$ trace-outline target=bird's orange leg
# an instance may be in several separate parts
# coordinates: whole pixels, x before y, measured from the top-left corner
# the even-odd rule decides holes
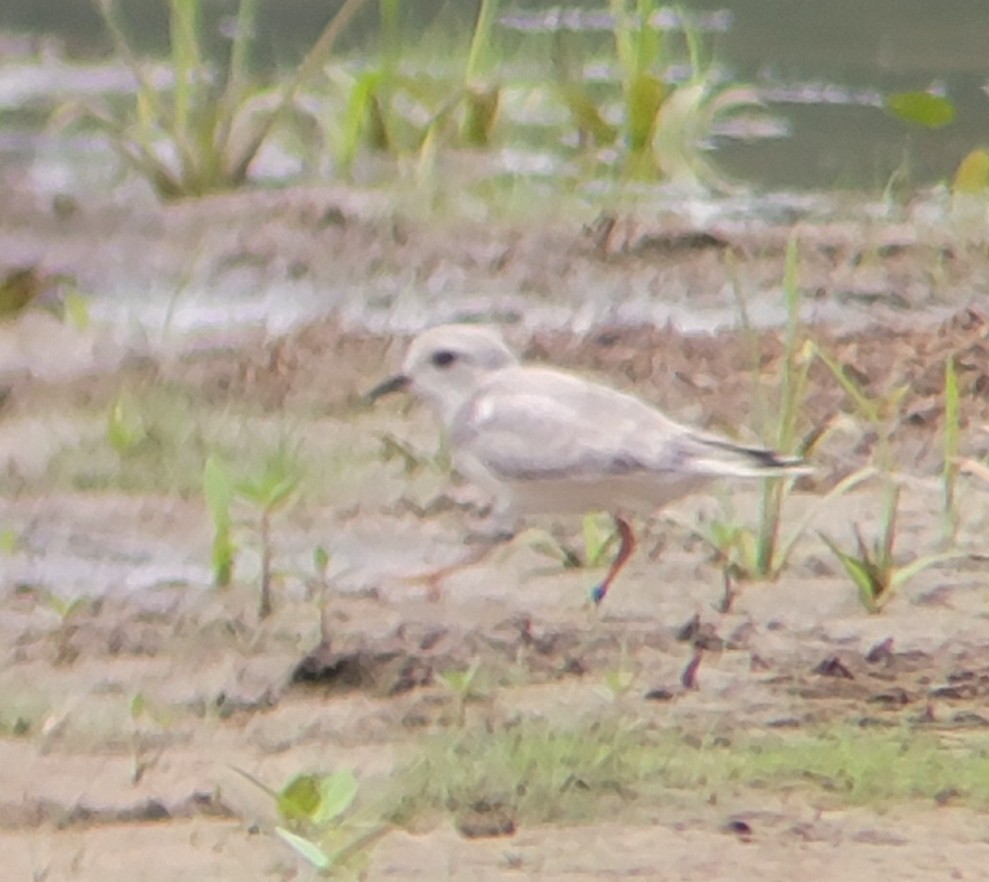
[[[622,517],[618,515],[613,516],[620,540],[619,549],[603,581],[591,591],[591,599],[597,605],[601,603],[619,572],[624,566],[636,548],[636,541],[631,525]]]

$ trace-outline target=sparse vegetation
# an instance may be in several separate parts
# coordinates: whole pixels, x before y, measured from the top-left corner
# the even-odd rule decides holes
[[[881,807],[903,800],[935,801],[946,791],[957,795],[958,802],[976,807],[989,803],[985,746],[972,743],[958,753],[933,734],[926,736],[908,728],[861,729],[847,726],[821,732],[807,731],[782,736],[759,733],[730,733],[700,737],[667,729],[657,731],[611,721],[564,728],[531,721],[495,732],[437,736],[410,765],[397,820],[407,822],[421,813],[442,809],[455,814],[477,803],[501,807],[519,824],[578,823],[608,815],[635,815],[637,805],[646,808],[659,798],[664,802],[718,798],[750,789],[800,792],[821,806],[866,805]]]
[[[294,777],[279,791],[275,791],[252,775],[240,769],[235,770],[271,797],[284,824],[274,827],[274,833],[314,868],[322,874],[354,867],[381,836],[388,832],[390,826],[378,819],[372,821],[352,809],[359,792],[357,779],[351,771],[344,770],[323,774],[301,774]]]
[[[243,185],[257,156],[279,125],[289,124],[298,113],[296,102],[299,90],[324,63],[341,31],[365,1],[345,0],[304,59],[284,83],[267,93],[251,83],[251,50],[259,5],[258,0],[239,0],[234,33],[225,69],[218,74],[206,56],[202,0],[169,0],[170,50],[167,67],[171,82],[162,87],[137,54],[120,15],[117,0],[98,0],[97,4],[120,60],[127,64],[138,86],[134,100],[120,110],[107,101],[103,106],[83,106],[75,114],[102,133],[124,162],[143,177],[164,200],[200,195]]]
[[[597,568],[607,565],[613,548],[619,537],[612,516],[606,513],[598,512],[585,515],[581,521],[581,547],[574,546],[544,530],[535,529],[529,532],[530,546],[535,550],[559,562],[566,568]]]
[[[258,617],[263,620],[272,613],[271,593],[273,544],[271,534],[272,517],[286,507],[296,494],[302,475],[298,461],[284,446],[269,458],[260,471],[238,481],[232,477],[229,467],[212,454],[206,461],[203,480],[204,494],[213,524],[212,563],[215,584],[220,588],[231,584],[238,546],[234,536],[234,507],[238,504],[249,507],[253,518],[251,528],[257,541],[260,560]]]
[[[254,509],[256,520],[255,528],[260,554],[260,574],[258,615],[261,620],[267,618],[272,612],[271,592],[273,548],[271,534],[271,521],[273,516],[288,505],[294,496],[302,477],[298,462],[287,450],[283,449],[270,459],[262,472],[238,483],[235,488],[237,497]]]
[[[862,605],[872,614],[879,613],[894,595],[896,589],[924,570],[961,555],[958,551],[917,556],[907,564],[897,564],[894,555],[900,487],[893,479],[887,478],[884,488],[883,504],[877,536],[871,545],[865,541],[858,526],[853,527],[857,544],[855,553],[843,550],[834,539],[822,533],[821,538],[836,557],[856,586]]]

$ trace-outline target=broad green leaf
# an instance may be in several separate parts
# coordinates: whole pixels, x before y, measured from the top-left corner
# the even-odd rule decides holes
[[[953,181],[953,192],[975,195],[984,195],[989,189],[989,149],[979,148],[972,151],[963,158],[956,170]]]
[[[297,776],[290,781],[278,795],[277,806],[279,813],[287,820],[293,821],[304,820],[312,822],[316,813],[320,809],[321,800],[320,777],[312,774],[305,774]]]
[[[276,827],[275,831],[278,836],[319,871],[325,872],[333,867],[333,859],[314,843],[307,839],[291,832],[281,827]]]
[[[322,777],[318,782],[319,802],[312,819],[318,827],[336,819],[349,809],[357,795],[358,785],[354,774],[349,770],[342,770]]]
[[[892,114],[903,121],[929,129],[939,129],[953,122],[956,114],[955,105],[948,98],[921,91],[895,93],[887,97],[886,109]]]

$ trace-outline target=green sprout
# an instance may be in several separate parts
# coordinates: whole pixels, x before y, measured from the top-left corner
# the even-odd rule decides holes
[[[555,537],[545,530],[534,530],[530,532],[532,549],[560,562],[565,569],[596,568],[607,565],[611,550],[618,538],[613,518],[606,512],[589,513],[582,518],[581,525],[582,547],[576,547]]]
[[[468,699],[476,694],[474,690],[477,675],[481,668],[481,661],[477,657],[465,671],[450,670],[441,672],[439,676],[441,681],[453,694],[456,700],[457,722],[460,727],[464,726],[466,715],[466,703]]]
[[[149,437],[148,427],[143,416],[132,397],[128,395],[120,395],[111,407],[107,417],[106,438],[119,456],[123,457],[136,451]]]
[[[856,552],[845,551],[831,538],[821,533],[821,538],[836,557],[856,586],[860,600],[869,613],[877,615],[894,596],[896,590],[909,580],[930,567],[960,556],[957,552],[940,553],[921,556],[906,564],[897,564],[894,556],[900,488],[893,480],[887,480],[883,496],[883,506],[878,534],[871,545],[864,539],[858,526],[855,526]]]
[[[272,561],[271,522],[272,516],[287,506],[298,488],[302,476],[296,463],[283,454],[270,458],[263,472],[236,485],[236,495],[256,509],[257,519],[256,528],[260,546],[261,565],[258,615],[262,620],[272,613],[271,597]]]
[[[231,507],[234,496],[234,484],[226,465],[216,455],[210,455],[206,461],[203,474],[203,491],[213,524],[214,537],[212,542],[211,555],[214,584],[219,588],[228,587],[232,581],[236,554],[236,545],[233,538]]]
[[[359,789],[356,778],[350,770],[342,770],[326,774],[301,774],[294,777],[279,791],[274,790],[246,771],[236,768],[236,772],[272,797],[283,824],[275,827],[275,834],[321,874],[327,874],[346,865],[355,857],[366,852],[369,847],[390,829],[390,825],[378,821],[369,825],[356,817],[352,811]]]

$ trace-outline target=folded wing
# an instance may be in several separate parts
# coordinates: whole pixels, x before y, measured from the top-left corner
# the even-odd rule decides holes
[[[694,432],[666,418],[661,412],[636,398],[561,372],[528,367],[502,371],[473,397],[456,416],[449,430],[454,447],[480,462],[501,480],[518,481],[566,478],[572,480],[596,481],[609,476],[643,473],[708,476],[725,475],[754,476],[790,473],[796,464],[769,451],[738,446],[718,437]]]

